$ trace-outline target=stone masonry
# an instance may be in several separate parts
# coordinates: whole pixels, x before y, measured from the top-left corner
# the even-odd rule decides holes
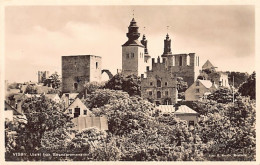
[[[62,92],[65,93],[78,93],[83,91],[84,87],[84,85],[88,82],[99,82],[101,81],[101,77],[102,59],[100,56],[88,55],[74,55],[72,56],[62,56]]]

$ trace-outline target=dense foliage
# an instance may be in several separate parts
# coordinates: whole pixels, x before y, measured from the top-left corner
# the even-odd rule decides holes
[[[257,73],[253,72],[244,83],[240,86],[238,91],[240,92],[242,96],[250,96],[251,99],[255,99],[256,97],[256,74]]]
[[[131,96],[136,95],[141,95],[141,80],[139,76],[134,75],[124,76],[121,74],[117,74],[105,84],[105,88],[113,90],[122,90],[126,92]]]
[[[226,104],[218,103],[212,104],[212,100],[211,102],[206,101],[206,102],[199,104],[204,111],[204,115],[201,115],[198,125],[196,125],[196,131],[201,138],[203,142],[207,147],[207,148],[204,152],[206,160],[255,160],[256,152],[256,133],[255,128],[256,124],[255,111],[255,101],[245,102],[240,98],[237,98],[235,104],[231,103]]]
[[[27,123],[23,123],[16,121],[11,126],[6,125],[10,128],[5,131],[15,131],[17,137],[14,142],[8,149],[9,152],[6,152],[6,160],[12,160],[20,157],[14,157],[13,152],[18,152],[27,153],[27,156],[21,158],[25,160],[29,159],[30,160],[35,158],[29,157],[29,153],[36,153],[41,151],[50,147],[55,148],[59,148],[63,147],[66,143],[65,141],[69,139],[69,134],[73,125],[69,116],[63,112],[63,108],[62,105],[56,103],[42,96],[43,97],[33,97],[29,99],[25,100],[22,106],[24,113],[27,119]],[[6,140],[6,145],[10,143],[7,135]]]
[[[211,94],[206,97],[210,100],[213,100],[217,102],[218,103],[229,103],[234,101],[239,94],[235,89],[230,89],[226,87],[219,87],[218,90],[217,90]]]
[[[6,160],[66,160],[115,161],[119,160],[126,161],[170,161],[213,160],[255,160],[256,150],[256,137],[255,126],[256,122],[255,113],[255,100],[244,101],[241,96],[237,96],[234,104],[229,98],[230,94],[226,89],[221,89],[217,92],[213,94],[211,99],[198,102],[194,102],[190,103],[194,109],[200,113],[198,123],[194,126],[188,126],[187,121],[180,120],[173,114],[161,114],[152,103],[138,96],[131,96],[126,92],[119,90],[99,89],[98,85],[89,84],[88,88],[93,90],[82,100],[95,116],[107,116],[108,122],[108,131],[104,131],[93,128],[84,129],[82,132],[71,130],[72,125],[71,118],[64,114],[62,105],[53,102],[42,97],[24,101],[23,108],[28,121],[27,123],[13,122],[6,122]],[[30,153],[56,153],[56,155],[52,155],[45,157],[34,157],[30,156],[16,157],[11,153],[15,152]],[[16,131],[16,136],[12,136],[12,131]],[[222,98],[221,102],[214,97]],[[222,101],[228,99],[227,103]]]
[[[249,75],[248,73],[238,72],[227,72],[228,74],[228,80],[230,85],[233,85],[233,76],[234,78],[234,87],[237,88],[242,84],[248,79]]]
[[[44,86],[48,86],[53,88],[54,89],[59,89],[61,87],[61,83],[60,74],[59,76],[57,72],[56,72],[52,74],[48,79],[44,80]]]

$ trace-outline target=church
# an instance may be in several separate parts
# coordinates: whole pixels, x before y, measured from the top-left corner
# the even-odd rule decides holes
[[[122,74],[127,76],[133,74],[141,76],[141,96],[157,104],[157,105],[164,104],[173,104],[177,103],[178,94],[177,87],[177,77],[182,77],[184,81],[188,83],[188,86],[192,85],[198,77],[199,73],[199,56],[196,56],[195,53],[181,54],[173,54],[171,50],[171,40],[169,34],[167,34],[164,43],[164,50],[161,56],[157,58],[157,62],[149,55],[147,45],[148,42],[144,34],[141,41],[139,41],[140,34],[138,30],[139,28],[134,18],[130,22],[127,35],[128,39],[122,46]]]

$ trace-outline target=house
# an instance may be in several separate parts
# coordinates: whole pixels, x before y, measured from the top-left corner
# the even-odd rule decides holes
[[[72,123],[73,122],[75,126],[74,129],[81,131],[88,128],[95,127],[99,129],[100,130],[108,130],[108,124],[107,117],[103,116],[102,117],[88,116],[83,116],[79,117],[72,119]]]
[[[159,109],[159,112],[165,114],[174,113],[174,115],[178,118],[182,120],[186,120],[189,126],[191,125],[195,125],[198,121],[198,116],[199,114],[195,111],[188,107],[189,106],[183,105],[178,106],[176,105],[159,105],[157,108],[158,111]]]
[[[175,116],[181,119],[181,120],[185,120],[187,121],[189,126],[193,125],[194,126],[198,121],[198,115],[199,115],[198,113],[187,106],[185,105],[181,105],[178,107],[176,107]]]
[[[61,100],[58,94],[45,94],[44,96],[49,99],[57,103],[60,103],[61,101]]]
[[[213,83],[209,80],[203,80],[197,79],[185,92],[185,100],[188,101],[197,101],[204,98],[209,94],[217,90],[218,88],[218,87],[213,81]]]
[[[4,114],[5,120],[10,121],[16,121],[14,120],[18,121],[16,120],[23,122],[27,122],[26,116],[22,114],[19,112],[9,104],[5,101],[5,109]]]
[[[62,98],[61,96],[61,100],[64,104],[65,108],[66,108],[71,104],[73,104],[71,103],[75,101],[74,100],[78,97],[79,93],[63,93]]]
[[[67,107],[69,108],[66,108],[65,113],[68,113],[70,116],[74,118],[81,117],[91,116],[92,114],[92,113],[84,104],[79,98],[77,98],[73,101],[74,102]]]

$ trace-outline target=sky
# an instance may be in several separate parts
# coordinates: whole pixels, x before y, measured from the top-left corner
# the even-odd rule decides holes
[[[37,71],[48,71],[52,72],[56,71],[61,75],[61,56],[76,55],[96,55],[102,57],[102,69],[108,69],[115,74],[117,69],[122,69],[122,46],[127,40],[126,34],[131,20],[134,17],[137,22],[141,36],[145,34],[148,41],[148,52],[154,59],[163,54],[163,43],[167,32],[172,40],[172,51],[174,54],[183,53],[196,53],[200,58],[200,67],[208,60],[217,67],[219,71],[235,71],[252,73],[255,69],[255,12],[253,6],[220,6],[9,6],[5,8],[5,78],[10,82],[18,82],[37,81]]]

